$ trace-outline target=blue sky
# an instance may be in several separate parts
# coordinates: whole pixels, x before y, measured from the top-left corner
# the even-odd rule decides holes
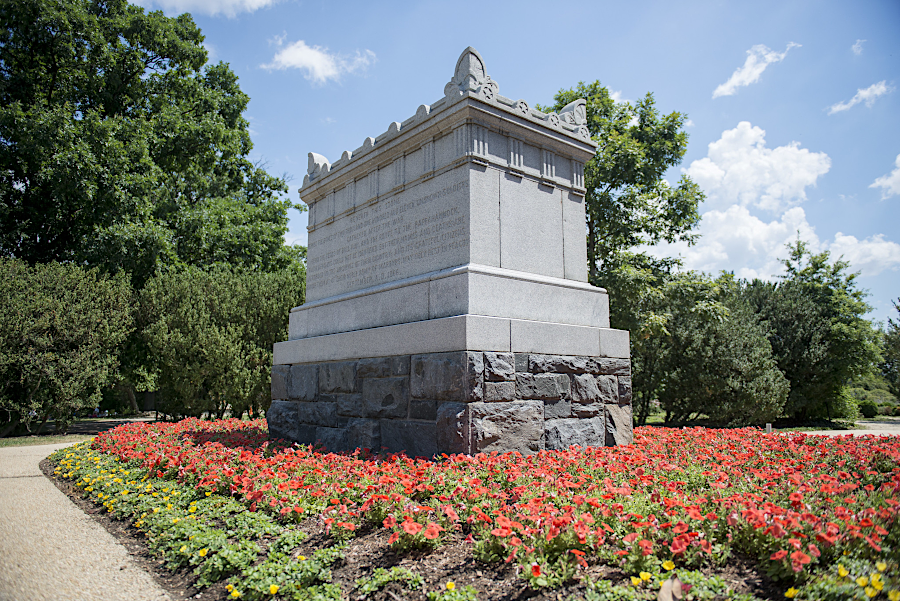
[[[729,269],[739,276],[772,278],[778,274],[785,243],[799,235],[816,249],[849,259],[861,287],[869,290],[874,320],[896,315],[890,300],[900,298],[900,2],[895,0],[848,2],[808,1],[750,2],[591,2],[585,3],[485,2],[318,2],[291,0],[142,0],[143,6],[173,15],[190,11],[204,33],[212,61],[228,61],[252,100],[246,115],[251,124],[254,160],[264,160],[271,173],[290,175],[292,200],[306,170],[308,151],[319,152],[331,160],[415,113],[417,106],[439,100],[460,52],[469,44],[479,50],[502,95],[548,105],[557,90],[598,79],[622,100],[635,100],[653,91],[660,111],[687,113],[690,143],[683,163],[667,175],[672,183],[686,171],[706,192],[699,244],[659,247],[656,253],[682,256],[687,267],[714,273]],[[306,244],[306,215],[293,212],[287,241]]]

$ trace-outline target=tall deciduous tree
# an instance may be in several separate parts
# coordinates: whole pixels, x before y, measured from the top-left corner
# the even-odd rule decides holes
[[[580,98],[586,99],[587,127],[599,147],[595,155],[585,166],[587,246],[590,283],[604,287],[610,274],[635,261],[633,251],[637,246],[682,240],[693,242],[696,237],[690,232],[699,222],[698,205],[704,198],[702,190],[684,174],[673,188],[663,177],[667,170],[680,163],[686,151],[688,136],[683,129],[686,116],[678,111],[663,115],[657,110],[653,95],[649,93],[635,104],[615,101],[607,89],[597,81],[590,84],[580,83],[574,89],[558,91],[550,110],[558,110]],[[637,260],[646,261],[649,257],[642,255]]]
[[[187,14],[172,19],[119,0],[1,0],[0,5],[0,254],[35,262],[71,260],[129,273],[138,288],[163,265],[229,263],[276,270],[296,260],[296,253],[282,244],[290,202],[279,197],[287,185],[247,159],[252,146],[243,113],[249,101],[227,64],[207,65],[202,33]]]
[[[122,344],[133,327],[130,287],[124,275],[104,278],[97,269],[87,270],[72,264],[49,263],[30,266],[19,260],[0,258],[0,408],[5,410],[9,421],[0,434],[6,434],[20,421],[55,417],[58,429],[65,430],[75,411],[99,403],[102,388],[114,381],[118,362],[118,346]]]
[[[888,318],[888,323],[887,330],[883,337],[883,361],[881,365],[881,369],[882,373],[889,384],[891,393],[896,397],[900,398],[900,298],[894,303],[894,307],[898,314],[898,321]]]

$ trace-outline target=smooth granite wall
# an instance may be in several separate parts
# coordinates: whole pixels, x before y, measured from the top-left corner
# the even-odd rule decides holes
[[[271,436],[308,444],[321,443],[329,452],[365,449],[428,457],[441,454],[518,451],[525,454],[568,447],[628,444],[632,443],[631,374],[629,359],[521,353],[459,351],[329,362],[274,366],[272,378],[272,405],[267,415]]]

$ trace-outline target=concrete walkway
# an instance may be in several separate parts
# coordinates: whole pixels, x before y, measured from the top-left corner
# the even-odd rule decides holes
[[[67,444],[0,448],[0,601],[81,601],[110,600],[133,601],[170,601],[170,597],[148,574],[133,563],[127,551],[106,530],[78,508],[40,471],[39,462],[55,450]]]
[[[866,435],[887,436],[900,436],[900,418],[894,417],[881,416],[877,418],[861,420],[855,422],[861,429],[849,430],[834,430],[806,431],[805,433],[814,435],[837,436],[851,435],[858,436]]]

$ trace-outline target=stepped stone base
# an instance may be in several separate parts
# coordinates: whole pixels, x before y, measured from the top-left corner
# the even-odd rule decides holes
[[[428,457],[441,454],[517,451],[526,454],[578,445],[584,447],[632,443],[631,378],[630,359],[587,356],[478,351],[455,351],[337,361],[274,365],[272,376],[272,405],[267,414],[270,436],[307,444],[322,443],[328,451],[348,451],[365,448]]]

